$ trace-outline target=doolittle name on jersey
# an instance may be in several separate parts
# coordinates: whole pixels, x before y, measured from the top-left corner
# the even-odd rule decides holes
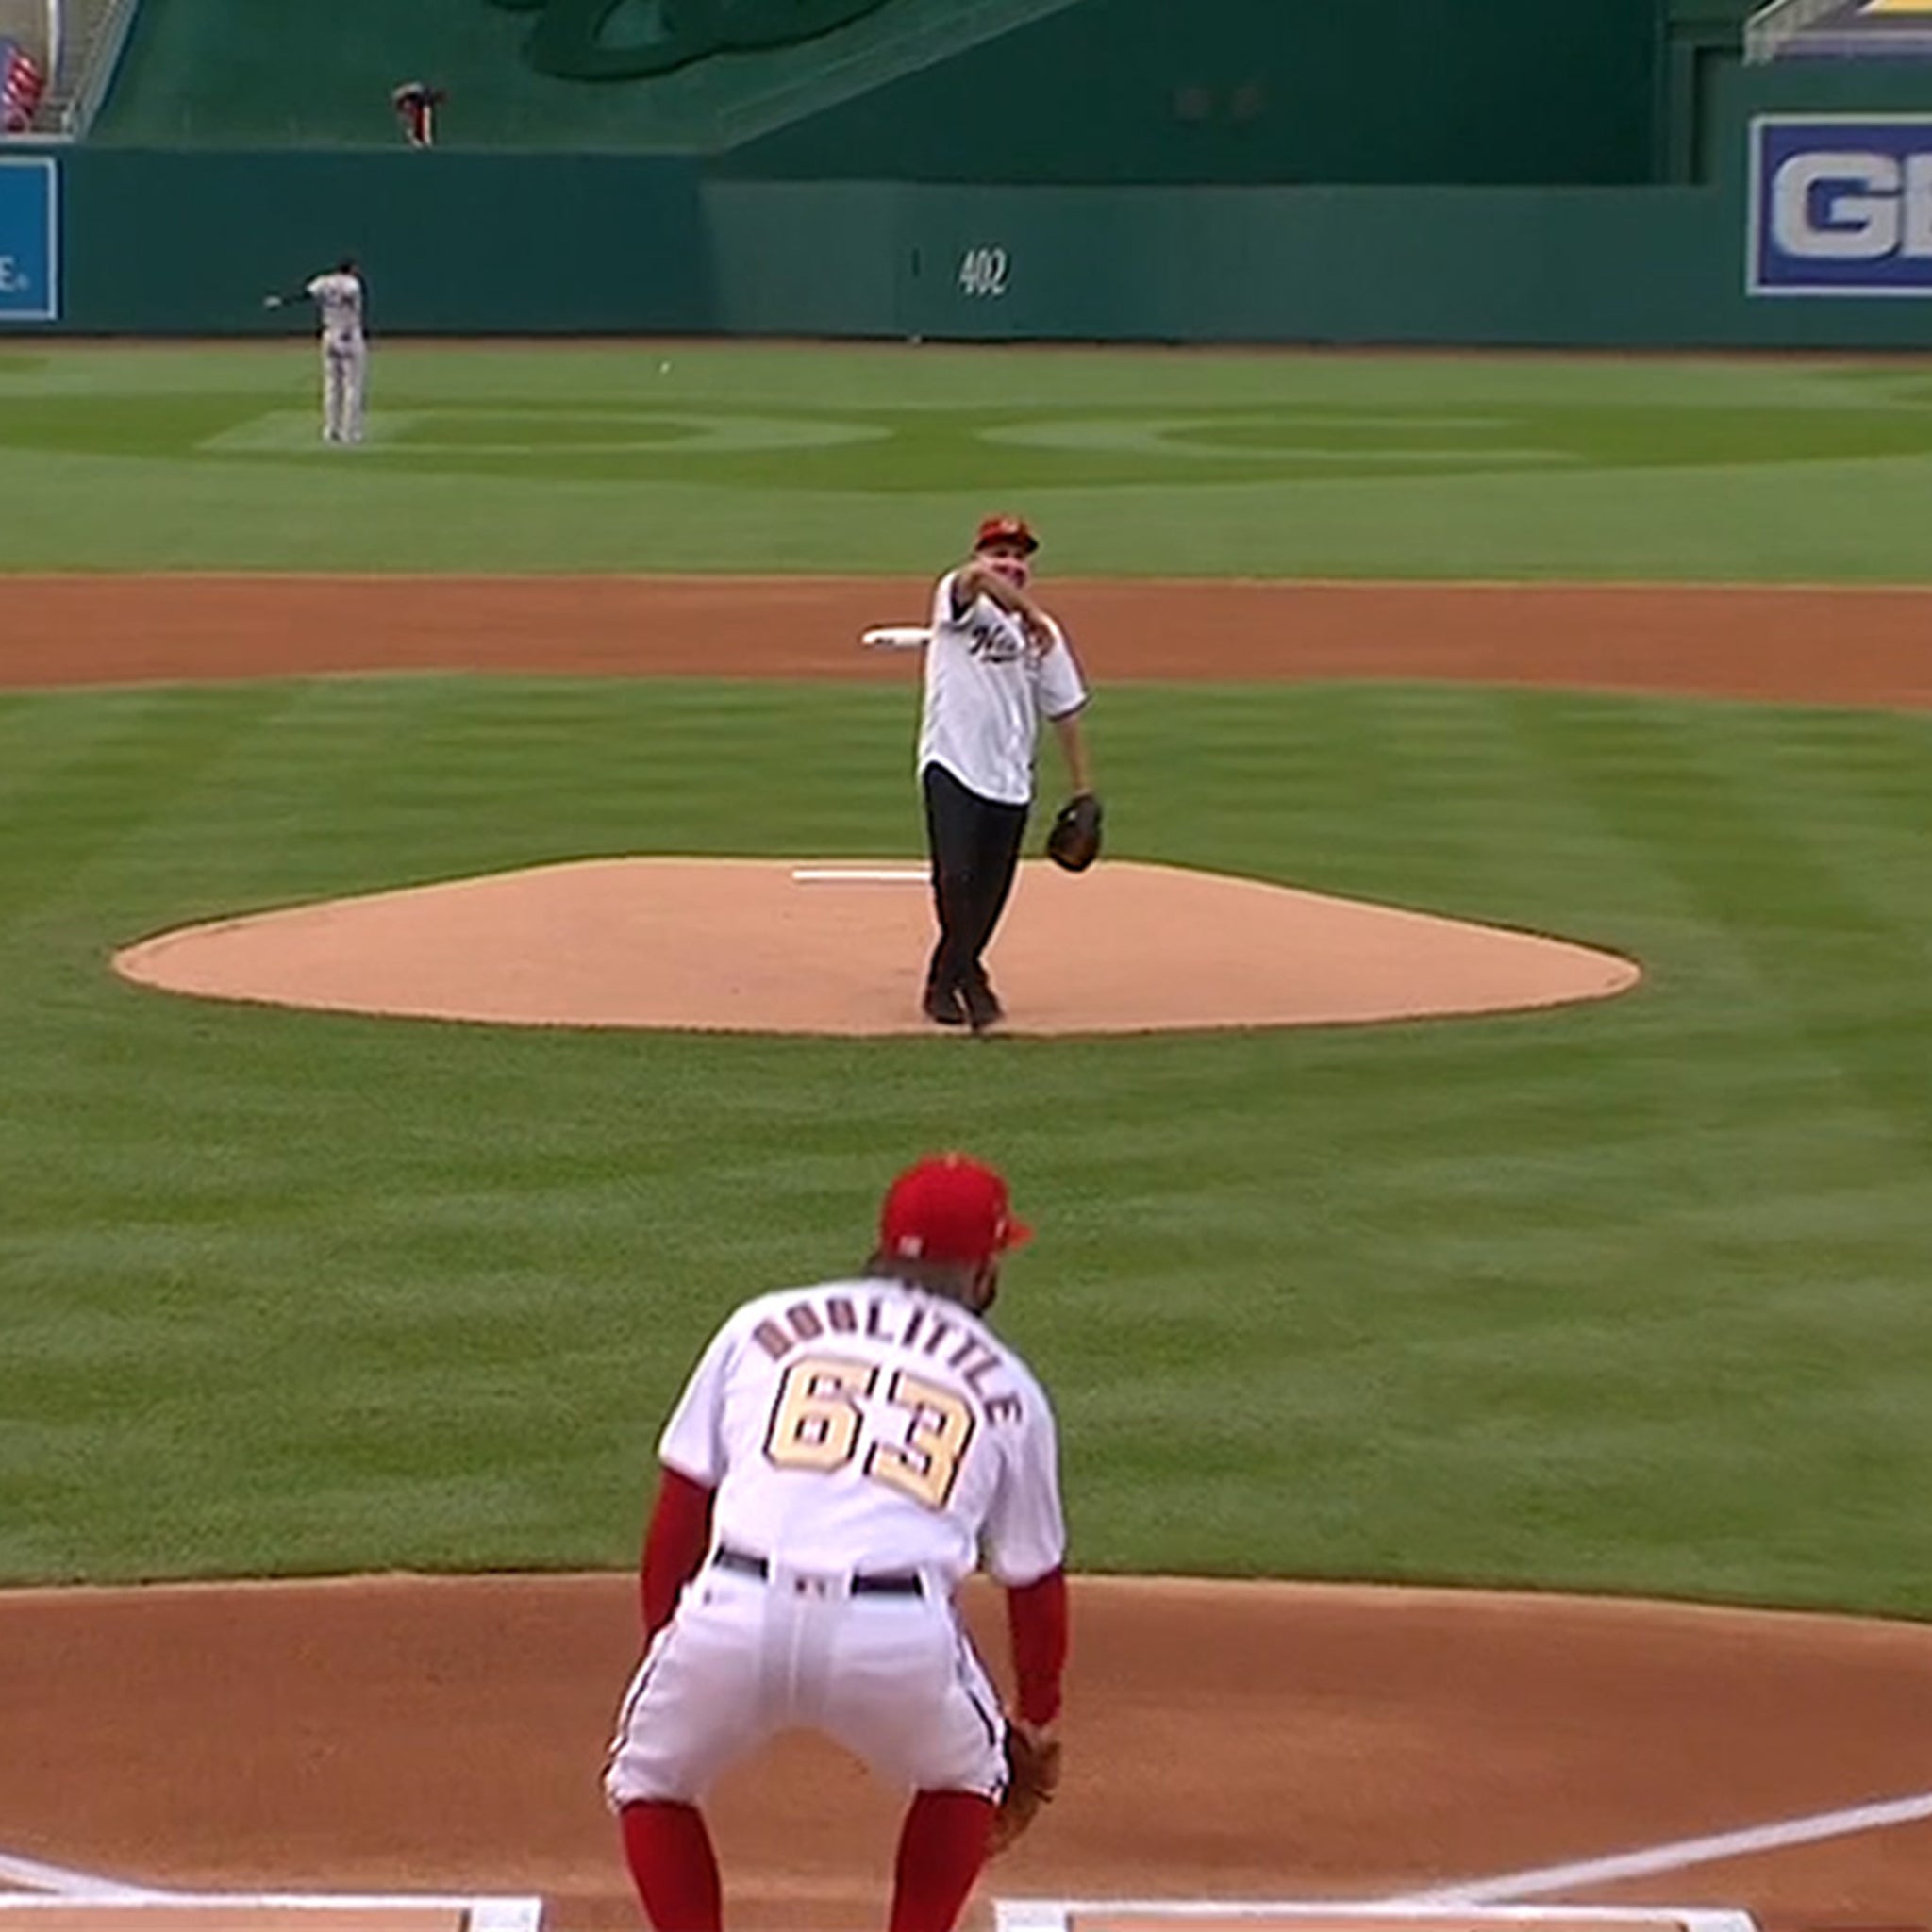
[[[1012,1388],[987,1388],[988,1379],[1008,1368],[1003,1356],[963,1324],[927,1305],[895,1306],[876,1297],[859,1301],[843,1294],[802,1298],[788,1305],[780,1316],[764,1319],[752,1330],[752,1338],[774,1360],[781,1360],[795,1348],[841,1334],[858,1336],[943,1361],[972,1391],[991,1423],[1018,1423],[1024,1416],[1022,1398]]]

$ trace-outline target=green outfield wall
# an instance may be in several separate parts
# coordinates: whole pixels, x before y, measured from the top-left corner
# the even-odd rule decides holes
[[[1928,300],[1781,299],[1747,291],[1747,137],[1753,117],[1767,110],[1876,115],[1918,112],[1924,70],[1857,73],[1846,63],[1810,71],[1724,69],[1710,87],[1710,178],[1679,186],[1618,188],[1439,187],[1106,188],[728,179],[677,156],[155,152],[88,147],[58,156],[64,328],[92,333],[239,334],[292,325],[260,312],[259,294],[349,252],[367,266],[375,326],[389,333],[731,333],[947,338],[1680,346],[1932,347],[1932,288],[1882,288]]]
[[[691,331],[716,325],[696,167],[686,159],[650,157],[158,152],[83,148],[60,159],[64,322],[84,332],[231,334],[291,326],[262,314],[259,298],[350,254],[367,268],[375,330],[466,333]]]
[[[396,146],[388,90],[399,79],[431,78],[450,92],[440,128],[445,145],[705,154],[738,175],[1101,184],[1348,182],[1570,184],[1638,183],[1655,175],[1659,65],[1672,9],[1690,0],[734,0],[730,8],[688,7],[658,15],[636,4],[614,14],[589,0],[144,0],[95,138],[126,147]]]
[[[712,35],[639,39],[616,16],[603,40],[591,33],[596,0],[143,0],[92,142],[125,148],[392,150],[400,139],[388,91],[400,78],[430,78],[448,90],[440,142],[468,151],[691,154],[737,177],[1111,185],[1627,185],[1707,179],[1713,82],[1739,63],[1749,0],[735,0],[729,12],[682,13]],[[755,29],[749,45],[707,50],[724,25]]]
[[[1105,184],[1634,184],[1653,178],[1664,15],[1660,0],[1086,0],[736,147],[721,160],[732,174],[765,177]]]

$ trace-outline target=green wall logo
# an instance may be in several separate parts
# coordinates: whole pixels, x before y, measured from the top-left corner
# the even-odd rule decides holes
[[[525,49],[525,59],[540,71],[562,79],[624,80],[658,76],[719,53],[761,51],[794,45],[879,10],[889,0],[490,0],[501,9],[539,15]]]

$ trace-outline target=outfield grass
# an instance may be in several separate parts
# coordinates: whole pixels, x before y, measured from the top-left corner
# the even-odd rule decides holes
[[[343,453],[318,443],[313,345],[294,334],[211,348],[23,347],[0,358],[0,569],[928,570],[951,554],[990,501],[1021,503],[1050,536],[1053,570],[1096,574],[1924,580],[1921,504],[1932,483],[1932,367],[1837,362],[1112,352],[855,345],[824,348],[641,343],[514,348],[375,341],[371,447]]]
[[[110,946],[157,926],[241,908],[591,853],[915,852],[907,694],[886,689],[420,678],[0,696],[0,1159],[8,1377],[0,1403],[0,1575],[10,1579],[628,1562],[660,1412],[721,1310],[747,1291],[833,1272],[862,1254],[878,1185],[905,1156],[957,1141],[1008,1163],[1041,1239],[1013,1267],[1002,1320],[1060,1397],[1077,1560],[1084,1566],[1565,1585],[1932,1614],[1924,1497],[1932,1488],[1932,718],[1430,688],[1338,686],[1104,691],[1094,717],[1118,851],[1560,932],[1641,957],[1645,989],[1608,1006],[1472,1023],[1107,1041],[795,1041],[519,1031],[234,1008],[133,991],[107,973]]]

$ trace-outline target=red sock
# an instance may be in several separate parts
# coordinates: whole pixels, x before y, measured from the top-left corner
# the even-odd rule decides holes
[[[952,1932],[984,1862],[996,1808],[990,1799],[963,1790],[927,1790],[917,1793],[905,1820],[898,1849],[889,1932]]]
[[[657,1932],[722,1932],[722,1909],[719,1875],[712,1845],[701,1814],[691,1805],[655,1801],[625,1805],[620,1814],[626,1862],[645,1911]]]

